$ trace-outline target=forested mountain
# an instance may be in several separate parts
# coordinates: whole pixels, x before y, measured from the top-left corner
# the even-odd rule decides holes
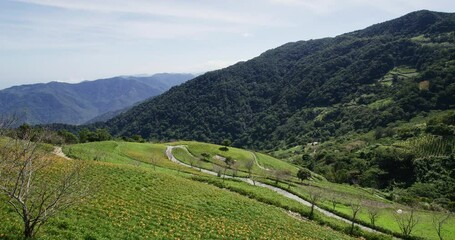
[[[117,77],[92,81],[87,81],[76,84],[53,82],[45,84],[37,84],[17,86],[6,89],[0,91],[0,114],[7,115],[15,115],[20,123],[38,124],[55,123],[80,124],[85,122],[99,115],[123,109],[146,99],[160,94],[167,90],[171,87],[182,83],[194,76],[190,74],[157,74],[147,77]]]
[[[322,141],[352,132],[365,132],[398,120],[408,120],[419,113],[435,109],[452,109],[455,104],[455,84],[454,80],[455,66],[455,14],[426,11],[418,11],[384,23],[374,25],[362,30],[330,38],[289,43],[268,51],[249,61],[241,62],[227,68],[202,75],[155,98],[141,104],[106,123],[113,134],[130,136],[140,133],[144,138],[161,140],[187,139],[219,143],[223,138],[231,139],[235,146],[264,149],[275,149],[303,144],[313,141]]]

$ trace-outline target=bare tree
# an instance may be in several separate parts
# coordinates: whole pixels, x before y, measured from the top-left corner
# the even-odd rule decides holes
[[[357,215],[360,211],[362,207],[361,199],[356,201],[352,201],[349,205],[351,209],[351,223],[350,234],[353,234],[355,225],[355,222]]]
[[[372,226],[376,226],[376,222],[379,217],[381,214],[381,209],[385,207],[386,207],[385,204],[380,203],[380,202],[368,200],[364,200],[366,201],[363,201],[365,207],[368,215],[368,217]]]
[[[132,160],[132,163],[131,164],[136,167],[139,167],[141,163],[140,162],[136,160]]]
[[[236,161],[231,167],[233,173],[233,177],[236,177],[237,176],[240,165],[240,163]]]
[[[194,157],[190,156],[189,161],[191,167],[193,168],[197,166],[198,164],[198,159]]]
[[[279,181],[281,181],[289,179],[291,175],[291,172],[288,170],[274,170],[273,173],[273,175],[275,179],[275,184],[278,184]]]
[[[42,225],[46,223],[48,219],[54,216],[59,212],[73,205],[84,198],[88,192],[87,188],[82,186],[81,175],[83,171],[83,166],[82,161],[64,161],[65,166],[56,168],[55,162],[50,159],[48,154],[40,146],[38,141],[42,136],[34,136],[31,131],[25,134],[22,139],[14,138],[0,144],[0,194],[5,196],[7,202],[21,218],[24,226],[23,234],[27,238],[32,238]],[[32,138],[38,142],[31,141]]]
[[[309,192],[309,202],[311,203],[311,207],[309,217],[310,220],[314,219],[314,211],[315,207],[322,197],[322,191],[315,189],[310,189]]]
[[[375,227],[376,221],[379,216],[380,216],[381,210],[380,208],[374,207],[368,207],[367,210],[368,216],[373,227]]]
[[[213,171],[216,172],[218,177],[221,177],[222,176],[222,172],[223,168],[216,164],[213,164]]]
[[[156,170],[156,166],[159,160],[159,157],[156,155],[151,155],[150,160],[151,165],[152,165],[154,170]]]
[[[418,216],[416,215],[416,211],[414,207],[413,207],[408,211],[398,211],[394,214],[395,218],[396,221],[402,233],[406,236],[410,236],[410,235],[417,224],[418,224],[419,220]]]
[[[442,234],[444,225],[452,216],[453,215],[449,212],[443,214],[439,214],[436,212],[434,212],[433,215],[432,220],[433,226],[435,229],[437,233],[440,240],[443,240],[443,238]]]
[[[246,170],[247,168],[249,176],[251,179],[252,170],[254,166],[255,162],[254,160],[250,160],[246,162],[245,161],[245,165],[244,163]]]
[[[337,204],[339,203],[338,200],[338,195],[333,193],[329,195],[331,196],[330,197],[329,201],[331,202],[332,206],[332,211],[335,211],[336,209]]]

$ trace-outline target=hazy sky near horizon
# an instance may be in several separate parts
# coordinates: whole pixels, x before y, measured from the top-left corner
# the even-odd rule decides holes
[[[277,47],[288,42],[329,37],[364,28],[373,24],[399,17],[412,11],[424,9],[447,12],[455,12],[455,1],[451,0],[297,0],[202,0],[198,1],[180,0],[0,0],[0,89],[15,85],[50,81],[77,82],[121,75],[149,74],[161,72],[181,72],[198,73],[225,67],[237,62],[250,59],[269,49]]]

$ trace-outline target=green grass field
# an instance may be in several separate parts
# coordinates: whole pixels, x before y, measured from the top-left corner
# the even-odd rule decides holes
[[[255,161],[255,156],[258,164],[254,164],[252,171],[255,174],[261,176],[266,176],[271,175],[269,171],[262,169],[265,168],[271,170],[290,170],[294,177],[299,169],[297,167],[289,163],[275,158],[265,154],[249,151],[242,149],[231,147],[229,147],[227,151],[222,150],[222,146],[213,144],[204,143],[188,141],[184,141],[182,142],[175,142],[170,145],[181,145],[185,146],[192,155],[200,159],[205,158],[201,155],[206,154],[210,156],[207,160],[215,164],[219,164],[219,160],[217,160],[215,156],[227,157],[231,157],[235,160],[239,170],[245,172],[243,173],[249,172],[244,165],[249,161]],[[185,161],[189,158],[182,156],[182,160]],[[180,154],[180,150],[177,150],[176,154]],[[211,166],[204,163],[201,163],[205,166]]]
[[[308,199],[311,192],[319,191],[322,192],[322,197],[317,206],[319,206],[344,216],[351,216],[352,211],[349,204],[360,202],[363,206],[357,218],[366,223],[370,223],[367,208],[381,208],[379,217],[375,225],[394,232],[401,233],[394,214],[398,209],[402,209],[406,211],[407,207],[400,204],[389,201],[383,198],[375,192],[358,187],[354,187],[349,185],[332,183],[324,181],[316,182],[312,181],[307,184],[300,185],[296,184],[291,185],[290,190],[302,197]],[[417,210],[417,218],[420,220],[411,235],[435,240],[439,239],[433,225],[433,215],[441,216],[443,213],[421,210]],[[452,218],[444,224],[444,239],[452,239],[455,235],[455,218]],[[280,183],[282,189],[288,189],[288,185],[284,183]],[[336,202],[335,212],[333,209],[332,201]],[[268,182],[273,184],[273,181]]]
[[[368,207],[379,207],[383,208],[377,221],[376,225],[390,231],[401,233],[395,219],[394,213],[398,209],[406,209],[406,206],[386,200],[384,194],[376,190],[363,188],[345,184],[338,184],[325,181],[318,181],[316,180],[306,181],[302,184],[291,179],[293,182],[290,189],[294,192],[307,199],[309,198],[309,193],[313,191],[321,191],[323,194],[323,200],[318,204],[328,210],[333,209],[332,201],[338,202],[334,212],[350,217],[351,211],[349,204],[353,202],[362,201],[366,205],[371,205]],[[432,224],[432,214],[440,215],[440,213],[420,210],[417,213],[420,220],[412,235],[429,239],[438,239],[437,234]],[[450,237],[455,236],[455,221],[455,217],[447,222],[444,228],[444,235]],[[259,162],[263,167],[268,167],[267,163],[272,162],[274,158],[268,156],[260,153],[256,153]],[[188,152],[182,149],[175,149],[175,156],[182,161],[186,161],[191,157]],[[359,213],[358,217],[362,222],[370,223],[366,206]],[[197,147],[198,143],[192,142],[192,147],[198,149],[203,149],[207,151],[206,144],[202,143]],[[275,184],[272,179],[259,178],[259,180],[271,184]],[[283,189],[287,189],[289,184],[282,182],[280,184]],[[285,206],[292,208],[294,207],[285,200],[278,200],[286,202]],[[210,165],[206,165],[202,164],[201,167],[205,168],[210,170]],[[286,162],[280,161],[274,164],[275,167],[280,164]],[[300,206],[300,209],[307,211],[304,207]],[[294,166],[289,164],[284,166]],[[244,183],[235,183],[241,185]],[[276,197],[271,199],[280,199]],[[280,205],[284,203],[280,202]]]
[[[312,222],[297,220],[286,213],[283,209],[272,206],[227,190],[190,179],[199,172],[186,169],[178,172],[179,166],[165,159],[164,145],[159,145],[116,142],[101,142],[64,147],[66,153],[83,160],[90,160],[86,181],[94,181],[98,187],[91,198],[82,204],[61,213],[42,228],[38,235],[38,239],[240,239],[351,239],[348,236]],[[11,208],[2,201],[0,205],[2,224],[0,224],[0,238],[9,239],[20,239],[21,227],[18,217],[13,213]],[[149,155],[155,155],[159,157],[156,170],[148,163]],[[57,165],[69,160],[56,160]]]
[[[222,180],[213,176],[207,176],[196,170],[184,167],[169,161],[165,155],[166,144],[134,143],[109,141],[65,146],[63,151],[73,159],[89,160],[90,168],[87,181],[95,181],[99,187],[91,199],[76,207],[63,212],[43,227],[38,236],[44,239],[166,239],[170,238],[236,239],[242,238],[267,239],[350,239],[346,235],[311,221],[300,221],[287,214],[285,208],[305,215],[309,212],[309,208],[267,189],[232,180]],[[402,206],[384,199],[379,192],[368,189],[332,183],[322,180],[312,180],[301,183],[292,178],[290,190],[305,198],[315,189],[323,192],[323,200],[318,204],[327,209],[332,209],[331,200],[336,199],[337,203],[335,212],[346,215],[350,215],[349,202],[359,198],[381,205],[384,209],[377,221],[377,225],[395,232],[399,232],[392,213]],[[238,161],[249,161],[253,159],[253,153],[242,149],[231,148],[227,151],[222,151],[218,145],[193,142],[178,142],[171,145],[187,145],[191,153],[182,148],[175,148],[173,152],[176,158],[188,163],[196,160],[197,166],[211,170],[216,159],[206,163],[190,154],[200,157],[202,153],[227,157],[231,156]],[[0,207],[0,216],[7,224],[0,224],[0,238],[15,239],[20,237],[21,225],[9,206],[2,203]],[[437,240],[436,231],[432,228],[431,212],[419,211],[420,222],[413,235]],[[295,166],[260,153],[255,153],[259,164],[265,168],[288,169],[294,173],[298,170]],[[349,224],[318,214],[318,219],[340,229],[347,229]],[[446,240],[455,235],[455,220],[451,219],[444,228]],[[369,222],[366,210],[362,209],[358,218],[365,222]],[[273,184],[274,180],[265,178],[267,175],[255,175],[258,180]],[[255,174],[263,174],[264,170],[255,165]],[[287,182],[280,182],[282,188],[289,188]],[[152,160],[156,166],[155,171],[151,164]]]
[[[386,86],[391,86],[393,83],[393,79],[394,77],[398,80],[408,79],[417,76],[418,74],[417,70],[415,69],[404,66],[400,66],[402,67],[396,67],[391,70],[384,76],[379,80],[380,83]]]

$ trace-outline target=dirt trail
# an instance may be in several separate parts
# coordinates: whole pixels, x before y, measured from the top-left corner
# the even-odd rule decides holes
[[[265,171],[269,171],[271,170],[260,165],[257,159],[257,157],[255,153],[251,152],[251,153],[253,156],[254,160],[256,164],[259,168],[265,170]]]
[[[233,179],[234,178],[245,182],[249,184],[270,189],[281,195],[296,201],[306,206],[311,206],[311,203],[303,199],[298,196],[280,188],[260,182],[251,180],[250,178],[233,177],[228,175],[221,175],[221,177]],[[196,167],[193,167],[176,159],[172,153],[173,148],[181,148],[187,150],[185,146],[168,146],[166,149],[166,155],[171,161],[181,165],[199,170],[204,173],[216,176],[219,175],[215,172],[204,169],[200,169]],[[315,210],[316,210],[329,217],[337,219],[345,222],[351,224],[352,222],[348,219],[343,218],[331,212],[320,208],[315,205]],[[355,225],[364,230],[370,232],[378,233],[383,234],[378,231],[373,229],[356,223]]]
[[[65,153],[62,151],[62,147],[56,146],[54,146],[53,154],[54,154],[65,159],[70,160],[72,159],[68,157],[67,157]]]

